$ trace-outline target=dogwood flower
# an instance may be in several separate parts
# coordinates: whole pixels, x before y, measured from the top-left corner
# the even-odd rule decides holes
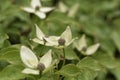
[[[88,47],[86,42],[85,35],[83,35],[79,40],[78,42],[74,42],[74,45],[77,49],[78,50],[83,54],[86,55],[91,55],[95,53],[99,47],[100,45],[101,44],[97,43],[93,45]]]
[[[55,37],[54,39],[50,37],[51,38],[47,37],[49,38],[46,38],[46,41],[52,44],[57,44],[53,46],[56,48],[63,48],[68,46],[77,38],[72,38],[72,35],[70,27],[68,26],[64,32],[58,37]]]
[[[59,36],[48,36],[46,37],[44,33],[39,29],[37,25],[36,26],[36,32],[37,38],[34,38],[33,41],[40,44],[48,46],[52,46],[56,48],[62,48],[67,46],[71,44],[75,39],[76,38],[72,38],[72,35],[70,27],[68,26],[64,32]]]
[[[51,7],[43,7],[41,4],[40,0],[31,0],[31,6],[29,7],[22,7],[23,10],[30,13],[34,13],[36,15],[41,19],[45,19],[46,17],[46,13],[49,12],[55,8]]]
[[[35,25],[36,27],[36,34],[37,38],[31,39],[35,42],[43,45],[50,46],[55,46],[57,42],[57,40],[60,38],[56,36],[46,36],[37,25]],[[45,40],[47,40],[50,39],[52,41],[48,42]]]
[[[31,74],[38,75],[40,71],[43,71],[44,73],[45,69],[48,69],[46,68],[50,67],[52,61],[51,50],[50,50],[44,55],[39,59],[41,60],[38,60],[37,56],[28,48],[24,46],[22,46],[20,52],[20,56],[22,61],[26,66],[28,68],[26,68],[21,72],[27,74]]]

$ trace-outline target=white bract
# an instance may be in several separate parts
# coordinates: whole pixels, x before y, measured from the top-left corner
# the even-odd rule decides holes
[[[100,45],[101,44],[97,43],[88,47],[86,41],[85,35],[83,35],[79,40],[78,42],[74,42],[74,45],[77,49],[78,50],[83,54],[86,55],[91,55],[95,53],[99,47]]]
[[[39,63],[41,65],[42,63],[42,66],[40,66],[41,70],[43,67],[43,70],[44,68],[43,73],[45,69],[48,69],[46,68],[50,67],[52,61],[51,50],[50,50],[44,55],[39,59],[41,60],[38,60],[37,56],[28,48],[24,46],[22,46],[20,52],[20,56],[22,61],[26,66],[28,68],[26,68],[21,72],[27,74],[31,74],[38,75],[40,71],[39,69]]]
[[[75,17],[75,13],[76,14],[78,10],[80,5],[79,4],[79,3],[74,4],[71,8],[70,8],[64,4],[64,3],[60,1],[58,4],[58,7],[59,11],[63,12],[64,13],[68,13],[66,14],[70,17]]]
[[[46,17],[46,13],[49,12],[55,8],[51,7],[43,7],[41,4],[40,0],[31,0],[31,6],[29,7],[22,7],[23,10],[30,13],[34,13],[36,15],[41,19],[45,19]]]
[[[62,2],[61,1],[58,3],[58,7],[61,12],[66,13],[68,11],[68,7]]]
[[[59,36],[48,36],[46,37],[44,33],[39,29],[37,25],[36,26],[36,34],[37,38],[34,38],[33,41],[40,44],[48,46],[52,46],[56,48],[62,48],[67,46],[71,44],[75,39],[76,38],[72,38],[72,35],[70,27],[68,26],[64,32]]]

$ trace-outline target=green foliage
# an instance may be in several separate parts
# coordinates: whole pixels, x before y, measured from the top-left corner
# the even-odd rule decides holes
[[[85,57],[85,58],[79,61],[77,65],[78,67],[83,68],[87,68],[97,71],[101,70],[101,67],[98,61],[90,57]]]
[[[79,74],[80,70],[79,68],[72,64],[67,64],[69,65],[66,65],[63,67],[62,68],[58,73],[65,76],[77,76]]]
[[[3,80],[10,80],[8,79],[16,80],[20,79],[24,77],[25,77],[21,72],[21,71],[23,68],[23,67],[16,65],[12,66],[14,65],[10,65],[6,67],[0,72],[0,76],[1,78],[0,79]]]
[[[90,69],[84,68],[82,69],[81,70],[81,71],[76,80],[82,80],[80,79],[85,80],[94,80],[97,74],[96,72]]]
[[[19,52],[19,45],[15,45],[10,47],[5,48],[0,51],[0,60],[4,60],[11,64],[19,64],[20,63],[20,59],[19,55],[20,57]],[[18,47],[18,48],[17,49],[17,47]]]
[[[44,19],[41,19],[37,16],[35,14],[29,13],[26,12],[21,9],[21,7],[30,6],[30,1],[32,0],[1,0],[0,3],[0,80],[120,80],[120,62],[119,64],[120,58],[120,0],[65,0],[40,0],[43,5],[44,6],[48,6],[56,8],[46,14],[48,16]],[[100,43],[100,46],[97,52],[92,55],[88,56],[82,55],[72,44],[65,48],[65,52],[64,53],[62,49],[56,49],[52,47],[45,46],[40,44],[34,43],[31,39],[35,38],[36,36],[35,24],[37,24],[42,31],[48,36],[52,35],[54,36],[58,36],[65,30],[67,26],[70,26],[72,32],[73,38],[76,37],[79,39],[83,34],[85,34],[87,39],[88,46],[95,43]],[[27,46],[35,52],[38,58],[42,57],[47,50],[52,49],[52,53],[53,61],[52,65],[49,72],[39,75],[27,75],[21,72],[26,67],[21,60],[20,55],[20,49],[22,45],[26,45]],[[59,2],[61,2],[69,9],[65,12],[61,12],[59,8]],[[68,15],[70,11],[75,11],[71,9],[78,3],[79,5],[74,15],[71,17]]]

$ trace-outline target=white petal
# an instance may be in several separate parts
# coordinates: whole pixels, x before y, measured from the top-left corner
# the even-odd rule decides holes
[[[68,26],[64,32],[62,33],[60,37],[64,39],[65,39],[66,43],[69,43],[72,39],[72,35],[70,27]]]
[[[35,14],[36,15],[41,19],[45,19],[46,18],[46,14],[42,12],[38,11],[36,11]]]
[[[27,12],[32,13],[35,11],[33,8],[27,7],[23,7],[20,9],[22,9]]]
[[[73,38],[72,40],[65,44],[67,46],[71,44],[76,38]]]
[[[60,10],[60,11],[64,13],[68,11],[68,7],[62,2],[59,2],[58,6]]]
[[[55,8],[49,7],[42,7],[41,6],[40,11],[45,13],[49,12]]]
[[[33,41],[40,44],[44,45],[44,41],[37,38],[35,38],[31,40]]]
[[[85,36],[84,34],[80,39],[78,43],[78,45],[79,45],[77,49],[81,51],[84,47],[87,47]]]
[[[44,34],[41,30],[37,25],[35,25],[36,27],[36,35],[40,40],[44,40],[43,39],[45,35]]]
[[[31,74],[38,75],[39,74],[39,70],[35,70],[28,68],[26,68],[21,72],[27,74]]]
[[[40,62],[41,64],[42,62],[45,66],[45,68],[49,67],[52,61],[52,57],[51,52],[53,51],[49,50],[45,55],[41,57]]]
[[[96,44],[89,47],[88,48],[86,52],[85,53],[86,55],[90,55],[96,52],[96,51],[100,45],[99,43]]]
[[[42,45],[51,46],[53,46],[56,45],[48,42],[45,43],[44,41],[37,38],[35,38],[31,40],[33,40],[33,41]]]
[[[54,36],[50,36],[50,38],[45,38],[44,36],[44,39],[48,42],[44,43],[44,41],[37,38],[32,39],[32,41],[33,41],[42,45],[51,46],[58,46],[58,38],[56,39],[52,37]],[[56,42],[56,40],[57,40],[57,41]]]
[[[50,68],[51,70],[54,66],[54,65],[59,63],[60,62],[56,59],[53,61],[52,62],[48,68],[44,69],[42,73],[44,74],[45,73],[49,71],[50,71]]]
[[[40,0],[31,0],[31,5],[34,9],[38,6],[41,7],[41,5]]]
[[[78,4],[80,3],[76,3],[76,4],[72,6],[68,13],[69,18],[70,17],[74,17],[78,10],[80,5]]]
[[[78,50],[79,44],[78,46],[78,42],[74,41],[73,43],[73,47],[77,48]]]
[[[46,38],[43,38],[48,42],[46,43],[50,46],[58,46],[58,39],[61,37],[55,36],[50,36]]]
[[[24,46],[22,46],[20,51],[20,55],[22,60],[24,64],[30,68],[36,68],[38,64],[38,60],[35,54],[28,48]]]

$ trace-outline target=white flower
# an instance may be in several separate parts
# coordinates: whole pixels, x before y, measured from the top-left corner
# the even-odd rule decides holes
[[[62,48],[67,46],[71,44],[75,39],[76,38],[72,38],[72,35],[70,27],[68,26],[64,32],[59,36],[50,36],[46,37],[44,33],[39,29],[37,25],[36,26],[36,32],[37,38],[34,38],[33,41],[43,45],[50,46],[52,46],[56,48]]]
[[[50,37],[46,38],[46,41],[52,44],[54,43],[55,44],[54,47],[59,48],[63,48],[68,46],[77,38],[72,38],[72,35],[70,27],[68,26],[66,29],[60,36],[53,39],[51,37],[49,38]]]
[[[43,7],[40,2],[39,0],[31,0],[31,6],[29,7],[22,7],[23,10],[30,13],[34,13],[36,15],[41,19],[45,19],[46,17],[46,13],[49,12],[55,8],[51,7]]]
[[[37,38],[31,39],[35,42],[43,45],[50,46],[54,46],[59,43],[56,41],[60,38],[56,36],[46,36],[37,25],[35,25],[36,27],[36,34]],[[51,42],[49,42],[45,41],[49,39],[50,39],[49,41]]]
[[[74,45],[77,49],[78,50],[83,54],[86,55],[91,55],[95,53],[99,47],[101,45],[98,43],[94,44],[94,45],[87,47],[86,38],[85,40],[85,35],[83,35],[79,40],[78,42],[74,42]]]
[[[22,62],[26,65],[27,69],[26,67],[22,72],[26,74],[31,74],[38,75],[40,71],[43,71],[49,67],[50,67],[52,61],[51,50],[50,50],[44,55],[39,59],[41,60],[38,60],[37,56],[28,48],[24,46],[22,46],[20,51],[20,55]]]

